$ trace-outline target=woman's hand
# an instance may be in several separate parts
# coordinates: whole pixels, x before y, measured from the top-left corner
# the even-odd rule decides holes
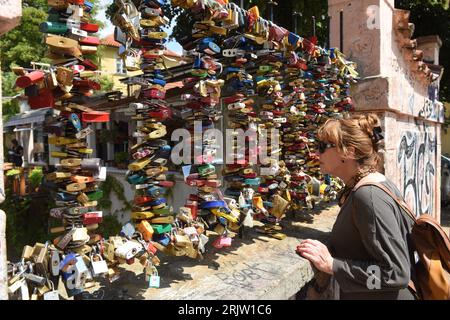
[[[333,258],[329,252],[328,248],[324,244],[319,241],[310,239],[306,239],[301,242],[297,247],[297,252],[305,258],[309,260],[317,269],[324,272],[328,274],[333,274],[332,268],[333,264]]]

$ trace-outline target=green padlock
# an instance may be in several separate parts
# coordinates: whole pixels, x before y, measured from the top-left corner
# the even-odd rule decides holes
[[[153,224],[151,225],[153,229],[155,234],[159,234],[168,233],[170,232],[172,228],[171,224]]]
[[[152,212],[153,213],[157,215],[170,215],[170,209],[169,207],[165,207],[160,209],[155,209],[151,210]]]
[[[96,190],[98,191],[91,192],[86,194],[88,197],[90,201],[94,201],[99,200],[102,198],[103,198],[103,191],[101,190]]]
[[[67,25],[63,23],[55,22],[48,22],[48,21],[40,24],[39,28],[41,32],[45,33],[58,34],[63,34],[67,32],[68,30]]]
[[[215,166],[211,164],[205,164],[207,165],[203,165],[199,167],[198,168],[198,172],[200,176],[204,176],[206,175],[213,174],[215,171]]]
[[[268,72],[272,71],[272,66],[266,65],[263,65],[259,66],[259,71],[262,72]]]

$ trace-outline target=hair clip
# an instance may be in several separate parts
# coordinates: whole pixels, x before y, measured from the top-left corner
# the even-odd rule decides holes
[[[373,134],[372,139],[376,142],[380,141],[380,140],[384,139],[383,135],[381,134],[382,130],[380,126],[378,126],[373,128]]]

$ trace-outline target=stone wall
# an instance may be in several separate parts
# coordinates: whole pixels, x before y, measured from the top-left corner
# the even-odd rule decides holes
[[[384,172],[399,187],[407,201],[417,214],[429,213],[440,220],[440,185],[441,125],[444,120],[444,107],[436,98],[442,69],[438,66],[438,52],[440,45],[438,37],[427,37],[417,40],[412,38],[414,26],[409,22],[409,11],[394,9],[394,0],[363,0],[359,1],[339,0],[329,0],[330,30],[330,47],[343,47],[343,52],[348,59],[356,62],[361,79],[352,89],[352,94],[355,104],[356,112],[375,112],[380,116],[385,137],[384,158]],[[343,16],[343,29],[340,33],[340,21]]]

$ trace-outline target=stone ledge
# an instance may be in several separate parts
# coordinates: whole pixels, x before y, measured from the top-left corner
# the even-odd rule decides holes
[[[252,230],[242,239],[236,238],[231,248],[218,250],[211,247],[203,260],[198,261],[183,257],[179,258],[161,256],[161,265],[158,269],[161,277],[161,287],[157,289],[148,289],[142,272],[144,268],[138,263],[124,266],[121,278],[112,284],[104,282],[89,291],[103,290],[103,299],[115,299],[120,289],[125,289],[130,299],[180,300],[184,299],[203,300],[239,299],[243,300],[258,299],[288,299],[295,295],[304,285],[312,279],[314,272],[309,262],[296,254],[295,249],[301,239],[312,238],[326,242],[339,210],[338,206],[333,206],[311,215],[312,219],[310,223],[300,222],[300,216],[285,218],[282,223],[287,238],[281,241],[259,234]]]

